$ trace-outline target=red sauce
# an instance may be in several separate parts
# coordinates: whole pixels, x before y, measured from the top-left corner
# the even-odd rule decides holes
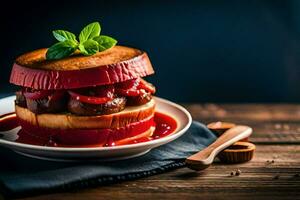
[[[43,140],[49,140],[54,141],[59,144],[62,144],[66,146],[90,145],[107,146],[114,146],[117,144],[123,144],[125,139],[130,138],[135,137],[135,138],[143,136],[152,133],[148,130],[152,127],[155,126],[154,117],[152,117],[137,122],[131,123],[123,127],[116,129],[110,129],[106,128],[102,129],[58,129],[42,128],[38,126],[35,126],[20,119],[19,123],[24,131],[19,134],[18,142],[22,142],[24,133],[25,132]]]
[[[19,126],[18,120],[15,113],[10,113],[0,116],[0,132],[3,131],[8,131],[15,128]]]
[[[150,137],[146,137],[131,141],[127,144],[131,144],[145,142],[157,139],[162,138],[168,135],[169,135],[175,131],[177,127],[177,122],[171,117],[167,115],[162,113],[156,112],[154,118],[155,124],[156,122],[155,130],[152,136]]]
[[[146,136],[137,139],[133,139],[129,141],[123,142],[119,144],[110,138],[108,140],[104,146],[115,146],[129,144],[134,144],[154,140],[165,137],[171,134],[176,130],[177,126],[177,122],[171,117],[165,114],[160,113],[156,112],[154,118],[155,130],[151,137]],[[96,147],[103,146],[103,144],[83,145],[71,145],[61,144],[55,141],[50,138],[45,137],[45,138],[35,136],[29,133],[22,129],[18,133],[18,138],[16,142],[43,146],[64,147]],[[10,130],[19,126],[18,120],[15,114],[11,113],[0,117],[0,131],[6,131]]]

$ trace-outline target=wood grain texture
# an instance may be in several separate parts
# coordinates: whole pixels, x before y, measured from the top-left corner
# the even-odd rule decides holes
[[[209,168],[201,172],[195,172],[186,168],[179,169],[171,172],[134,181],[129,181],[108,186],[103,186],[84,190],[38,196],[25,199],[63,199],[67,200],[86,199],[170,199],[174,200],[179,199],[282,199],[300,199],[300,105],[286,105],[244,104],[245,105],[225,104],[218,105],[212,104],[194,104],[190,105],[186,104],[185,106],[192,114],[194,119],[206,123],[219,120],[245,124],[251,126],[254,130],[252,139],[257,145],[256,153],[252,161],[247,163],[228,165],[216,162]],[[238,176],[231,176],[230,172],[241,169],[241,174]]]
[[[193,119],[205,123],[216,121],[223,121],[234,122],[234,123],[247,125],[254,128],[254,132],[250,139],[257,144],[262,143],[268,144],[272,143],[276,144],[281,143],[285,144],[289,143],[293,144],[298,143],[300,144],[300,105],[296,104],[217,104],[185,104],[185,107],[191,112]]]
[[[209,146],[202,150],[197,153],[190,156],[185,160],[185,162],[188,168],[198,171],[203,170],[210,166],[214,161],[219,152],[234,144],[242,139],[246,139],[250,136],[252,132],[252,128],[245,126],[241,125],[237,125],[237,126],[231,128],[226,131],[222,134],[212,143]]]

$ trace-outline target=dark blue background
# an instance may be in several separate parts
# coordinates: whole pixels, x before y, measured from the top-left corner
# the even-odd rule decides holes
[[[85,24],[95,21],[100,21],[102,26],[102,33],[113,36],[118,39],[119,44],[133,46],[147,51],[157,74],[149,79],[158,87],[158,95],[175,101],[186,102],[204,101],[221,102],[300,102],[300,92],[298,88],[300,84],[300,1],[188,1],[184,1],[71,1],[67,2],[43,1],[35,2],[24,1],[17,4],[14,0],[2,7],[1,20],[0,76],[1,92],[12,91],[12,87],[8,83],[9,74],[14,58],[20,54],[38,48],[50,46],[54,41],[50,30],[59,29],[65,29],[78,33]]]

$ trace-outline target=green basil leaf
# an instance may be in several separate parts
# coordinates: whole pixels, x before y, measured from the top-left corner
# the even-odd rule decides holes
[[[59,42],[55,44],[49,48],[48,49],[46,54],[46,58],[47,60],[51,60],[60,59],[68,56],[72,54],[77,48],[77,46],[78,44],[72,40],[66,40],[62,42]]]
[[[79,48],[82,54],[86,55],[89,56],[87,55],[92,55],[98,52],[99,51],[98,44],[96,41],[89,39],[90,40],[86,40],[84,43],[80,44],[79,43]]]
[[[80,43],[82,43],[88,40],[89,39],[93,39],[95,37],[100,35],[101,28],[99,23],[97,22],[93,22],[95,23],[92,23],[83,28],[84,29],[80,32],[79,39]]]
[[[53,35],[58,41],[62,42],[66,40],[72,40],[77,42],[76,37],[74,34],[68,31],[60,30],[54,30],[56,31],[52,31]]]
[[[102,35],[100,36],[98,36],[93,39],[93,40],[97,41],[97,42],[99,46],[99,51],[103,51],[112,47],[116,45],[117,44],[117,40],[116,40],[113,38],[108,36]]]

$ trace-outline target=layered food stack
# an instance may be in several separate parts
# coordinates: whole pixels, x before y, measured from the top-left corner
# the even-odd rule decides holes
[[[100,146],[110,146],[127,143],[138,138],[151,136],[154,130],[154,119],[155,102],[152,96],[155,92],[155,87],[141,78],[154,73],[151,63],[146,53],[137,49],[121,46],[115,46],[105,51],[98,52],[90,56],[85,56],[75,52],[72,56],[54,60],[46,60],[47,49],[40,49],[22,55],[16,59],[11,73],[10,82],[21,87],[16,93],[15,110],[23,130],[38,137],[63,145],[89,145],[96,144]]]

